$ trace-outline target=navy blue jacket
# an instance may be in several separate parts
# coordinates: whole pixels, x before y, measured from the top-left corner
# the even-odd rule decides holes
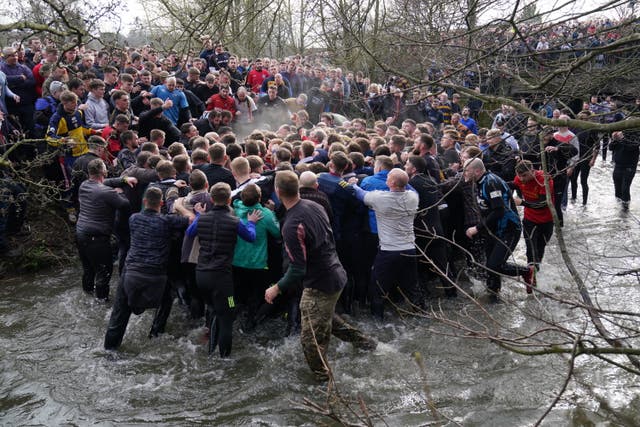
[[[363,203],[358,200],[354,196],[355,192],[352,187],[340,177],[327,173],[321,173],[318,177],[319,190],[327,194],[334,214],[334,219],[332,224],[333,232],[336,241],[352,238],[362,230],[364,221],[366,217],[366,208]]]
[[[130,217],[129,222],[131,237],[131,245],[126,260],[127,269],[131,266],[146,267],[153,267],[163,271],[166,269],[168,262],[172,232],[185,230],[189,224],[188,218],[175,215],[165,215],[146,208],[143,212],[134,214]]]

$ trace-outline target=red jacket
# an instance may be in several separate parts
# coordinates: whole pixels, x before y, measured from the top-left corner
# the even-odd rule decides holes
[[[248,73],[246,83],[251,87],[251,91],[255,93],[259,93],[261,86],[264,81],[270,74],[265,68],[260,71],[253,69]]]
[[[107,151],[114,157],[116,157],[118,153],[122,148],[120,138],[116,130],[109,126],[106,126],[101,133],[101,137],[107,141]]]
[[[43,64],[41,63],[37,63],[34,67],[32,71],[36,83],[35,88],[38,97],[42,97],[43,85],[45,80],[40,74],[40,70]]]
[[[528,207],[527,204],[538,204],[545,201],[546,193],[544,183],[544,172],[541,170],[535,170],[534,173],[535,178],[527,183],[523,183],[517,175],[514,180],[514,185],[519,189],[522,194],[524,209],[524,219],[537,224],[547,223],[553,221],[552,215],[548,206],[540,207]],[[549,178],[549,183],[553,203],[554,197],[554,186],[553,179]]]
[[[214,109],[223,110],[229,110],[235,118],[235,111],[236,113],[235,101],[233,97],[228,95],[226,98],[222,98],[220,94],[215,94],[207,100],[206,108],[209,112]]]

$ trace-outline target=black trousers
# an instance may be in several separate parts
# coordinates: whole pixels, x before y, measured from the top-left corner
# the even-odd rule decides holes
[[[121,345],[132,311],[129,306],[127,296],[124,289],[124,277],[122,277],[118,286],[115,299],[105,337],[104,346],[106,350],[115,350]]]
[[[602,142],[601,146],[602,160],[606,162],[607,153],[611,135],[608,133],[604,133],[601,140]]]
[[[358,265],[362,249],[361,236],[356,234],[336,241],[336,249],[339,259],[347,274],[347,283],[339,299],[338,310],[344,313],[350,314],[352,310],[352,304],[355,297],[355,281],[359,271]]]
[[[591,165],[590,167],[589,162],[586,158],[585,160],[579,162],[574,169],[572,176],[570,177],[571,189],[571,198],[576,200],[577,194],[577,190],[578,178],[580,179],[580,183],[582,190],[582,204],[586,205],[588,197],[589,189],[588,182],[588,178],[590,173]]]
[[[109,282],[111,278],[113,267],[113,262],[110,237],[105,235],[94,236],[78,233],[76,236],[78,250],[83,269],[82,284],[83,290],[89,293],[93,293],[95,288],[95,297],[102,299],[107,298],[109,293]]]
[[[384,306],[384,297],[388,295],[393,289],[400,288],[413,303],[415,300],[418,277],[417,276],[417,261],[415,249],[399,251],[387,251],[379,250],[373,266],[372,282],[370,290],[371,306],[371,311],[373,315],[381,319],[383,318]]]
[[[508,262],[507,261],[512,254],[520,238],[521,230],[509,225],[501,236],[491,235],[486,236],[486,251],[487,283],[487,288],[491,291],[498,293],[501,288],[501,279],[498,273],[510,276],[519,276],[528,272],[528,267]]]
[[[562,202],[564,197],[567,190],[567,177],[566,173],[561,173],[553,177],[554,185],[554,206],[561,226],[563,226],[563,217]]]
[[[424,256],[421,255],[418,259],[418,273],[421,278],[419,282],[423,290],[427,295],[429,292],[426,288],[426,276],[431,272],[437,274],[440,279],[444,292],[446,296],[455,296],[457,292],[456,288],[451,284],[455,282],[455,273],[453,263],[449,262],[449,258],[448,243],[443,238],[434,235],[432,238],[420,236],[416,238],[416,244],[424,252]]]
[[[359,270],[355,280],[355,300],[359,302],[362,306],[366,303],[369,286],[371,279],[373,265],[378,251],[379,243],[378,233],[362,233],[362,252],[359,258]]]
[[[619,167],[616,165],[613,172],[613,177],[615,192],[615,197],[625,202],[630,202],[630,187],[636,173],[636,167]]]
[[[149,337],[155,337],[165,332],[166,326],[173,304],[173,292],[171,279],[165,281],[164,291],[161,298],[160,307],[156,310]]]
[[[186,290],[190,298],[189,305],[189,311],[192,319],[199,319],[205,314],[203,298],[197,286],[195,270],[196,272],[196,264],[192,263],[182,263],[182,269],[185,275]]]
[[[523,228],[525,239],[527,260],[529,264],[534,264],[537,270],[543,258],[546,246],[553,233],[553,222],[541,223],[535,223],[525,219],[523,222]]]
[[[22,103],[16,105],[8,108],[10,114],[15,115],[19,120],[22,127],[23,133],[24,131],[28,138],[31,134],[35,126],[34,117],[35,109],[34,104],[22,102]]]
[[[104,345],[105,349],[117,349],[121,344],[132,312],[137,315],[142,313],[145,309],[135,309],[131,307],[128,302],[128,296],[125,289],[125,280],[131,280],[131,277],[128,277],[125,269],[121,277],[116,293],[115,299],[105,337]],[[160,271],[156,274],[152,274],[148,272],[144,274],[149,282],[156,282],[160,284],[164,284],[165,292],[168,285],[166,282],[166,272]],[[139,275],[144,273],[136,272]]]
[[[200,271],[196,270],[196,281],[207,307],[208,326],[210,327],[210,332],[209,353],[211,354],[217,346],[221,357],[229,357],[232,347],[232,331],[235,314],[235,305],[232,274],[230,272],[218,271]]]
[[[265,269],[251,269],[233,266],[233,279],[236,302],[247,307],[249,313],[254,314],[264,301],[264,293],[269,284],[269,270]]]

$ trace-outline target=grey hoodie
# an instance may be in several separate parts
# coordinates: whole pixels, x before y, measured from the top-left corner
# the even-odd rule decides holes
[[[109,107],[107,102],[102,98],[98,98],[89,92],[86,103],[86,108],[84,111],[86,123],[90,127],[94,129],[101,129],[105,127],[109,124]]]

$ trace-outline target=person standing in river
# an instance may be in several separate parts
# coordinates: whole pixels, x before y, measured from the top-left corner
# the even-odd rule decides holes
[[[527,262],[529,266],[533,265],[538,272],[544,254],[545,248],[553,233],[553,217],[546,200],[546,190],[544,182],[544,171],[535,169],[531,161],[523,160],[516,165],[516,177],[513,181],[513,185],[520,195],[513,198],[516,205],[524,207],[524,214],[523,225],[526,247]],[[549,188],[552,196],[551,200],[553,204],[554,190],[554,180],[549,176]],[[527,287],[527,292],[532,293],[531,287]]]
[[[82,284],[83,290],[92,295],[95,289],[95,296],[98,300],[107,301],[109,293],[109,282],[111,278],[113,267],[113,260],[110,240],[113,229],[116,211],[129,209],[130,203],[122,194],[120,187],[127,185],[134,186],[138,181],[134,178],[119,178],[105,179],[107,172],[106,166],[102,160],[98,158],[90,161],[87,167],[89,178],[80,185],[79,192],[79,204],[80,208],[78,220],[76,227],[76,240],[79,254],[83,269]]]
[[[339,260],[330,224],[326,213],[314,201],[300,199],[298,177],[293,171],[280,171],[275,178],[275,192],[287,211],[282,228],[282,233],[286,251],[290,261],[289,269],[280,280],[265,291],[265,300],[271,304],[279,294],[286,292],[301,281],[304,288],[300,302],[301,324],[301,341],[306,360],[318,381],[328,381],[329,373],[326,363],[326,354],[332,333],[344,341],[349,341],[361,349],[371,349],[376,347],[376,342],[342,320],[335,312],[336,304],[347,281],[347,274]]]
[[[232,271],[232,263],[238,236],[249,242],[254,242],[256,238],[255,224],[262,218],[261,210],[253,210],[242,220],[235,216],[230,206],[231,200],[231,187],[226,183],[219,182],[212,186],[210,193],[213,204],[213,208],[205,213],[203,205],[195,205],[196,218],[187,231],[187,237],[198,237],[200,248],[196,270],[196,280],[197,286],[207,306],[206,319],[209,330],[209,351],[210,355],[218,346],[220,355],[224,358],[230,355],[232,347],[232,329],[236,311]],[[189,215],[188,211],[178,203],[175,208],[179,213]]]
[[[133,215],[129,220],[131,233],[129,249],[105,337],[104,346],[106,350],[115,350],[121,345],[131,313],[139,315],[146,309],[159,307],[164,293],[165,287],[170,285],[167,280],[167,271],[172,233],[176,230],[185,230],[189,224],[189,218],[181,216],[161,214],[161,210],[163,195],[161,190],[156,187],[151,187],[146,190],[143,200],[144,210]]]
[[[623,210],[628,210],[630,202],[630,188],[636,172],[640,154],[640,133],[635,131],[613,132],[609,148],[612,152],[612,159],[614,163],[613,179],[614,183],[616,200],[621,201]]]
[[[464,176],[467,181],[476,181],[478,188],[478,201],[482,219],[477,225],[470,227],[466,230],[466,235],[471,239],[480,233],[485,234],[486,250],[487,287],[492,302],[498,302],[498,297],[501,287],[501,279],[500,274],[511,276],[522,276],[527,286],[527,290],[534,285],[534,266],[523,266],[507,261],[511,256],[520,238],[522,227],[509,187],[500,177],[491,172],[487,171],[481,159],[475,158],[466,161],[464,167]]]

